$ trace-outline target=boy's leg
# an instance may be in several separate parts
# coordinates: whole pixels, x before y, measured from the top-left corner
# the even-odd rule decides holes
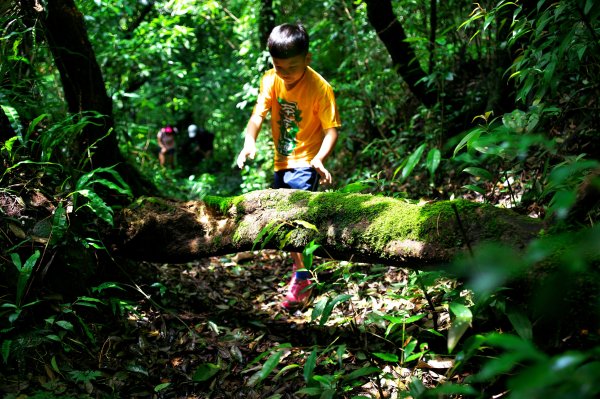
[[[311,284],[308,272],[303,270],[305,268],[302,253],[292,252],[290,254],[294,263],[290,282],[288,286],[288,290],[285,300],[280,304],[285,308],[291,308],[302,304],[309,297],[311,292],[305,288]],[[311,191],[316,191],[319,183],[319,176],[314,168],[308,167],[279,171],[275,172],[275,188],[301,189]]]

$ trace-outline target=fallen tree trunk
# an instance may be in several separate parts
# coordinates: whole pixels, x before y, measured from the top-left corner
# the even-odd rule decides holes
[[[264,248],[301,252],[312,240],[321,245],[320,255],[339,260],[387,264],[422,269],[446,263],[456,255],[482,242],[491,241],[507,244],[521,249],[538,233],[542,226],[538,220],[519,215],[509,210],[463,200],[417,203],[382,196],[290,190],[264,190],[228,198],[208,197],[203,201],[180,202],[149,197],[123,211],[119,220],[119,232],[113,244],[116,253],[130,258],[155,262],[182,263],[206,257]]]

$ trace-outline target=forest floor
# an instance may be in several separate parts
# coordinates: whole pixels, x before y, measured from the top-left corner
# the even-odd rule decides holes
[[[144,264],[131,299],[121,310],[128,320],[107,335],[96,354],[99,373],[92,379],[81,378],[80,388],[93,396],[179,398],[286,398],[307,397],[297,392],[304,388],[314,396],[346,398],[361,397],[396,398],[416,376],[428,387],[445,380],[444,373],[455,364],[451,358],[435,355],[435,346],[439,344],[440,353],[445,353],[445,338],[435,337],[431,312],[423,311],[428,305],[425,296],[408,283],[411,272],[400,268],[377,265],[346,265],[344,274],[332,269],[319,272],[310,305],[289,313],[280,307],[291,271],[291,259],[283,252],[265,250],[231,256],[215,257],[184,265]],[[407,344],[421,330],[430,340],[419,342],[421,350],[410,362],[386,361],[383,352],[393,357],[399,344],[388,339],[382,315],[405,310],[407,316],[422,313],[402,334]],[[328,317],[313,318],[313,312],[320,299],[348,294],[352,300],[340,301]],[[437,313],[437,329],[447,329],[450,315],[440,306]],[[41,378],[47,382],[60,379],[51,369]],[[310,372],[322,378],[307,385],[305,375]],[[327,266],[327,260],[316,259],[314,265]],[[377,377],[377,370],[384,370],[386,378]]]

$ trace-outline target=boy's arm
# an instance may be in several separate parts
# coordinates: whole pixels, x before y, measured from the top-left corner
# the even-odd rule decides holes
[[[330,155],[334,148],[338,137],[337,129],[335,127],[324,130],[324,138],[319,151],[316,156],[312,159],[310,163],[313,168],[315,168],[321,177],[321,183],[328,184],[332,184],[332,177],[329,171],[325,168],[323,163],[326,158]]]
[[[240,169],[244,166],[245,163],[248,158],[254,159],[256,154],[256,141],[263,122],[263,118],[259,115],[253,114],[250,118],[246,129],[244,146],[237,158],[237,164]]]

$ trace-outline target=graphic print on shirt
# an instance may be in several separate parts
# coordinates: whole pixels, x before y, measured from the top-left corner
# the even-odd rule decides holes
[[[278,142],[276,146],[278,152],[283,155],[287,156],[291,155],[297,145],[297,141],[296,137],[299,130],[298,123],[302,120],[301,113],[296,102],[288,102],[284,99],[278,98],[278,102],[280,105],[280,119],[278,123],[279,125],[280,133]]]

